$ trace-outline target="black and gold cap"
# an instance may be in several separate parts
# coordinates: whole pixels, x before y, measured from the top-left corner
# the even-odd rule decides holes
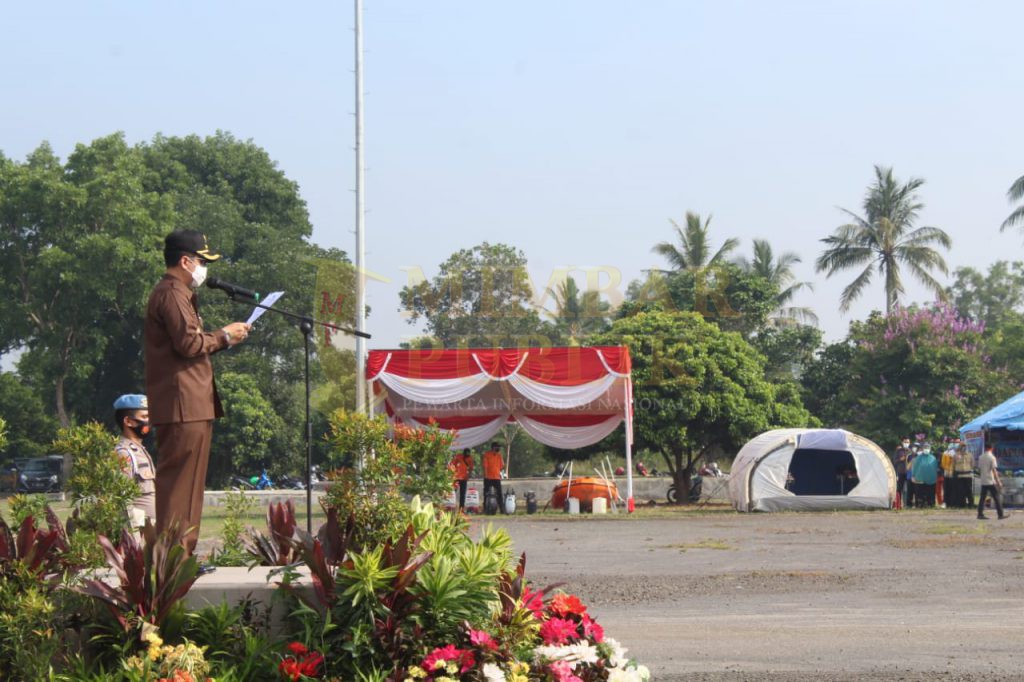
[[[213,262],[220,259],[222,255],[214,253],[209,247],[206,236],[199,231],[191,230],[181,230],[170,233],[165,239],[164,253],[183,252],[194,253],[204,260]]]

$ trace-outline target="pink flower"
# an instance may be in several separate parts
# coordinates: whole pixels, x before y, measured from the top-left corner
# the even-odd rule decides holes
[[[564,644],[579,638],[577,629],[577,625],[574,621],[558,618],[551,618],[541,626],[539,633],[545,644]]]
[[[572,665],[566,661],[558,661],[551,663],[548,667],[556,682],[583,682],[580,678],[573,673]]]
[[[434,649],[423,661],[421,666],[428,674],[440,669],[444,668],[448,661],[454,661],[458,663],[460,667],[460,672],[465,672],[472,668],[475,664],[475,657],[471,651],[459,649],[450,644],[444,647]]]
[[[604,634],[603,627],[599,625],[596,621],[592,620],[587,614],[582,615],[583,636],[591,639],[596,643],[601,643],[604,638]]]
[[[498,650],[498,645],[491,635],[484,631],[480,630],[475,630],[469,629],[469,637],[471,644],[494,651]]]

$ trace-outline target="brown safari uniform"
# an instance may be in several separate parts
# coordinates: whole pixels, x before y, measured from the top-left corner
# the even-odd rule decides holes
[[[210,354],[228,347],[227,336],[221,332],[204,332],[197,308],[197,296],[187,284],[167,274],[156,285],[149,298],[144,329],[146,392],[149,401],[150,421],[155,427],[159,455],[156,472],[156,510],[157,530],[163,530],[175,522],[191,530],[186,538],[189,549],[194,550],[200,525],[214,418],[224,416],[214,382]]]

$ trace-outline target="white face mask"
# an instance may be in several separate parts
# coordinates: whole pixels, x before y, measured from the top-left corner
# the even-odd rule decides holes
[[[192,277],[192,288],[200,288],[205,281],[207,274],[207,267],[200,262],[197,262],[196,269],[191,273]]]

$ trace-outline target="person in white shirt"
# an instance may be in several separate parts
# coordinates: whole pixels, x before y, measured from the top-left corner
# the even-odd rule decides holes
[[[1001,494],[1002,483],[1000,478],[992,445],[987,445],[983,454],[979,457],[978,465],[981,490],[977,510],[977,519],[988,519],[984,514],[986,498],[990,493],[996,507],[999,520],[1007,517],[1002,507]]]

